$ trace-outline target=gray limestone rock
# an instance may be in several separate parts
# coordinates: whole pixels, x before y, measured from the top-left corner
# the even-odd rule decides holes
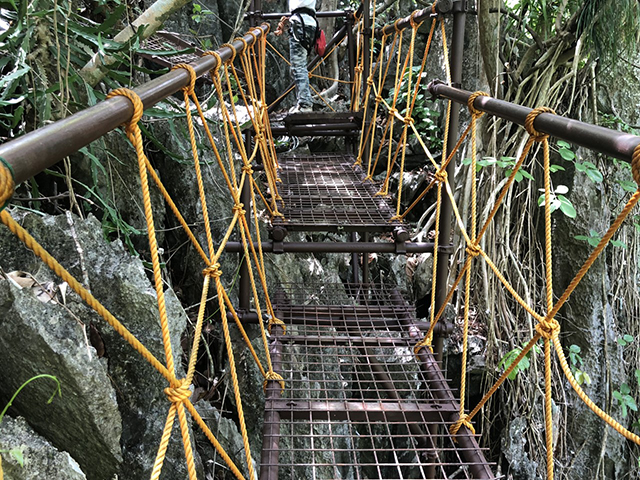
[[[18,388],[31,377],[44,373],[54,375],[61,382],[62,394],[47,406],[47,402],[56,386],[52,380],[41,379],[30,383],[17,398],[13,406],[28,419],[35,429],[60,449],[70,452],[82,465],[84,470],[92,473],[91,478],[110,480],[117,471],[121,462],[120,439],[122,424],[115,393],[108,376],[106,366],[98,358],[94,349],[87,344],[81,325],[71,312],[57,302],[42,303],[31,290],[21,289],[8,280],[1,280],[0,285],[0,353],[0,382],[4,385],[0,397],[0,404],[4,405]]]
[[[89,288],[93,294],[106,307],[164,364],[164,356],[155,291],[148,278],[141,260],[127,253],[120,242],[109,243],[104,240],[101,226],[95,219],[79,220],[74,217],[53,217],[28,214],[20,221],[58,260]],[[108,361],[108,373],[117,393],[117,400],[122,420],[122,433],[121,442],[123,462],[119,473],[122,478],[132,479],[147,478],[152,467],[168,410],[169,404],[163,391],[167,384],[166,380],[109,326],[81,303],[76,295],[67,293],[67,304],[84,323],[93,322],[99,331]],[[38,279],[54,278],[52,273],[14,238],[3,227],[0,231],[0,264],[5,271],[20,270],[31,272]],[[165,292],[174,357],[178,366],[178,376],[183,375],[180,365],[181,353],[180,338],[186,327],[186,316],[178,300],[169,288]],[[163,473],[163,478],[177,478],[186,476],[184,456],[178,430],[175,426]],[[48,421],[53,425],[64,420],[51,416]],[[86,356],[86,347],[82,346],[82,351]]]
[[[0,425],[0,451],[2,451],[2,466],[5,480],[83,480],[87,478],[76,461],[66,452],[58,450],[42,437],[35,433],[27,423],[25,419],[20,417],[15,419],[5,416]],[[12,455],[10,451],[19,452]]]

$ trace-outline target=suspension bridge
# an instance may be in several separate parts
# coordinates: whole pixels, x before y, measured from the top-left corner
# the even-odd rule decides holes
[[[265,14],[260,1],[254,0],[247,16],[250,26],[247,34],[218,49],[192,58],[160,57],[173,70],[137,88],[114,90],[104,102],[0,146],[0,198],[2,222],[95,310],[167,380],[167,419],[151,478],[160,478],[169,438],[176,427],[181,433],[190,480],[197,478],[188,418],[201,428],[235,477],[267,480],[307,478],[407,479],[496,478],[496,467],[488,462],[473,424],[485,403],[538,341],[544,346],[545,421],[547,479],[554,476],[551,394],[551,362],[554,354],[576,395],[615,430],[637,444],[640,439],[593,403],[574,379],[559,340],[558,311],[639,200],[640,191],[636,191],[586,261],[575,268],[575,278],[558,298],[553,294],[552,275],[549,135],[631,163],[635,182],[640,183],[640,137],[556,116],[549,108],[530,109],[460,88],[466,8],[464,0],[442,1],[378,29],[369,4],[355,11],[320,12],[319,16],[344,18],[344,25],[328,43],[329,56],[339,45],[347,45],[348,75],[344,81],[351,93],[351,108],[345,112],[318,112],[290,115],[276,126],[272,113],[292,89],[270,104],[266,97],[269,20],[280,18],[281,13]],[[117,319],[12,218],[9,207],[15,186],[109,132],[122,125],[137,155],[165,358],[157,358],[126,329],[127,318]],[[531,157],[534,145],[540,145],[544,173],[545,243],[545,306],[529,305],[481,247],[481,240],[524,162]],[[537,325],[529,343],[477,404],[468,406],[466,369],[472,266],[483,260]],[[202,260],[202,298],[184,379],[176,376],[149,188],[157,188]],[[202,212],[202,232],[194,231],[147,158],[139,125],[147,108],[182,90]],[[236,465],[192,404],[191,388],[206,309],[211,301],[219,309],[246,464]],[[523,126],[529,139],[488,215],[480,217],[476,203],[476,140],[479,118],[486,113]],[[428,321],[420,320],[400,287],[372,282],[368,258],[373,253],[395,255],[430,253],[433,257],[433,282]],[[295,253],[351,254],[350,281],[331,284],[280,284],[266,273],[265,255]],[[265,403],[262,445],[249,445],[230,329],[238,329],[262,375]],[[447,123],[439,162],[429,149],[416,125],[414,108],[430,74],[425,67],[436,36],[443,47],[445,80],[431,79],[427,90],[442,101]],[[231,220],[224,238],[213,238],[195,130],[209,140],[214,162],[220,169],[232,203]],[[442,315],[455,292],[464,296],[461,385],[455,393],[442,366],[443,340],[455,328]],[[408,138],[415,137],[434,173],[426,190],[407,208],[402,197]],[[274,140],[280,136],[343,137],[342,152],[277,154]],[[436,196],[436,221],[431,242],[413,242],[407,215],[430,192]],[[459,147],[465,142],[470,143],[472,192],[467,219],[455,201],[453,180]],[[214,138],[195,91],[196,78],[207,75],[220,109],[221,137]],[[242,266],[235,306],[222,280],[221,256],[239,254]],[[457,230],[467,249],[464,264],[450,272],[450,231]],[[343,235],[344,242],[289,241],[289,232],[332,232]],[[258,324],[263,352],[257,352],[245,330],[247,324]],[[269,238],[261,238],[261,209],[269,212]],[[467,108],[471,121],[460,131],[460,108]],[[148,50],[176,40],[169,35],[148,44]],[[309,64],[312,79],[324,60],[316,57]],[[446,24],[451,23],[452,38],[446,38]],[[250,121],[240,121],[240,106]],[[418,36],[426,46],[418,51]],[[390,78],[394,94],[388,96]]]

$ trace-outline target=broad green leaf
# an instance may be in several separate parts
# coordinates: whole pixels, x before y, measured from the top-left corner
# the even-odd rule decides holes
[[[560,209],[564,214],[570,218],[574,218],[577,216],[577,212],[571,202],[563,195],[558,195],[557,199],[560,203]]]

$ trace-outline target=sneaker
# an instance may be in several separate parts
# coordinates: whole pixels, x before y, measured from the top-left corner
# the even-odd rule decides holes
[[[290,114],[304,113],[308,113],[313,112],[313,108],[310,106],[305,106],[295,105],[295,106],[291,108],[288,112]]]

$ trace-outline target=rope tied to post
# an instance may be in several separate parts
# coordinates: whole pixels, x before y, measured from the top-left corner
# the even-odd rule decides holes
[[[283,329],[283,333],[286,334],[287,328],[286,329],[286,324],[281,320],[276,317],[272,316],[269,320],[268,325],[268,330],[271,335],[271,330],[274,325],[278,325],[279,326]]]
[[[0,212],[4,210],[12,196],[15,190],[15,183],[13,170],[10,164],[4,159],[0,157]]]
[[[208,55],[213,56],[216,60],[217,62],[215,67],[211,69],[210,68],[210,73],[211,77],[215,80],[215,76],[222,66],[223,62],[221,57],[220,54],[214,51],[205,51],[202,55],[203,57]],[[246,40],[245,42],[245,49],[246,47]]]
[[[223,43],[220,48],[224,48],[225,47],[229,48],[232,52],[232,56],[225,62],[230,64],[234,62],[237,54],[237,50],[234,46],[233,44],[229,43]]]
[[[432,333],[428,334],[414,346],[414,354],[417,356],[422,348],[427,347],[432,351],[433,333],[431,332]]]
[[[190,80],[189,84],[181,89],[185,94],[190,96],[195,94],[195,86],[197,75],[193,67],[185,63],[179,63],[172,67],[171,70],[184,69],[188,72],[190,76]]]
[[[486,113],[480,110],[475,107],[474,103],[477,98],[481,96],[489,96],[489,94],[485,92],[481,91],[476,91],[468,97],[467,105],[470,112],[473,118],[478,119]]]
[[[270,371],[266,372],[265,379],[263,383],[263,390],[267,391],[266,390],[267,386],[270,381],[277,381],[280,385],[281,389],[281,393],[284,392],[285,388],[285,383],[283,377],[274,371],[272,370],[268,370]]]
[[[456,436],[462,426],[467,427],[472,434],[475,435],[475,430],[470,420],[469,415],[463,413],[458,420],[453,424],[451,426],[449,430],[451,435],[455,438],[453,440],[457,442]]]
[[[635,148],[632,157],[631,165],[632,169],[632,173],[634,180],[640,189],[640,143]]]
[[[546,113],[552,114],[556,114],[554,110],[548,107],[537,107],[530,112],[527,116],[525,120],[525,129],[533,139],[537,142],[541,142],[548,138],[550,135],[537,131],[534,126],[535,119],[541,114]]]

